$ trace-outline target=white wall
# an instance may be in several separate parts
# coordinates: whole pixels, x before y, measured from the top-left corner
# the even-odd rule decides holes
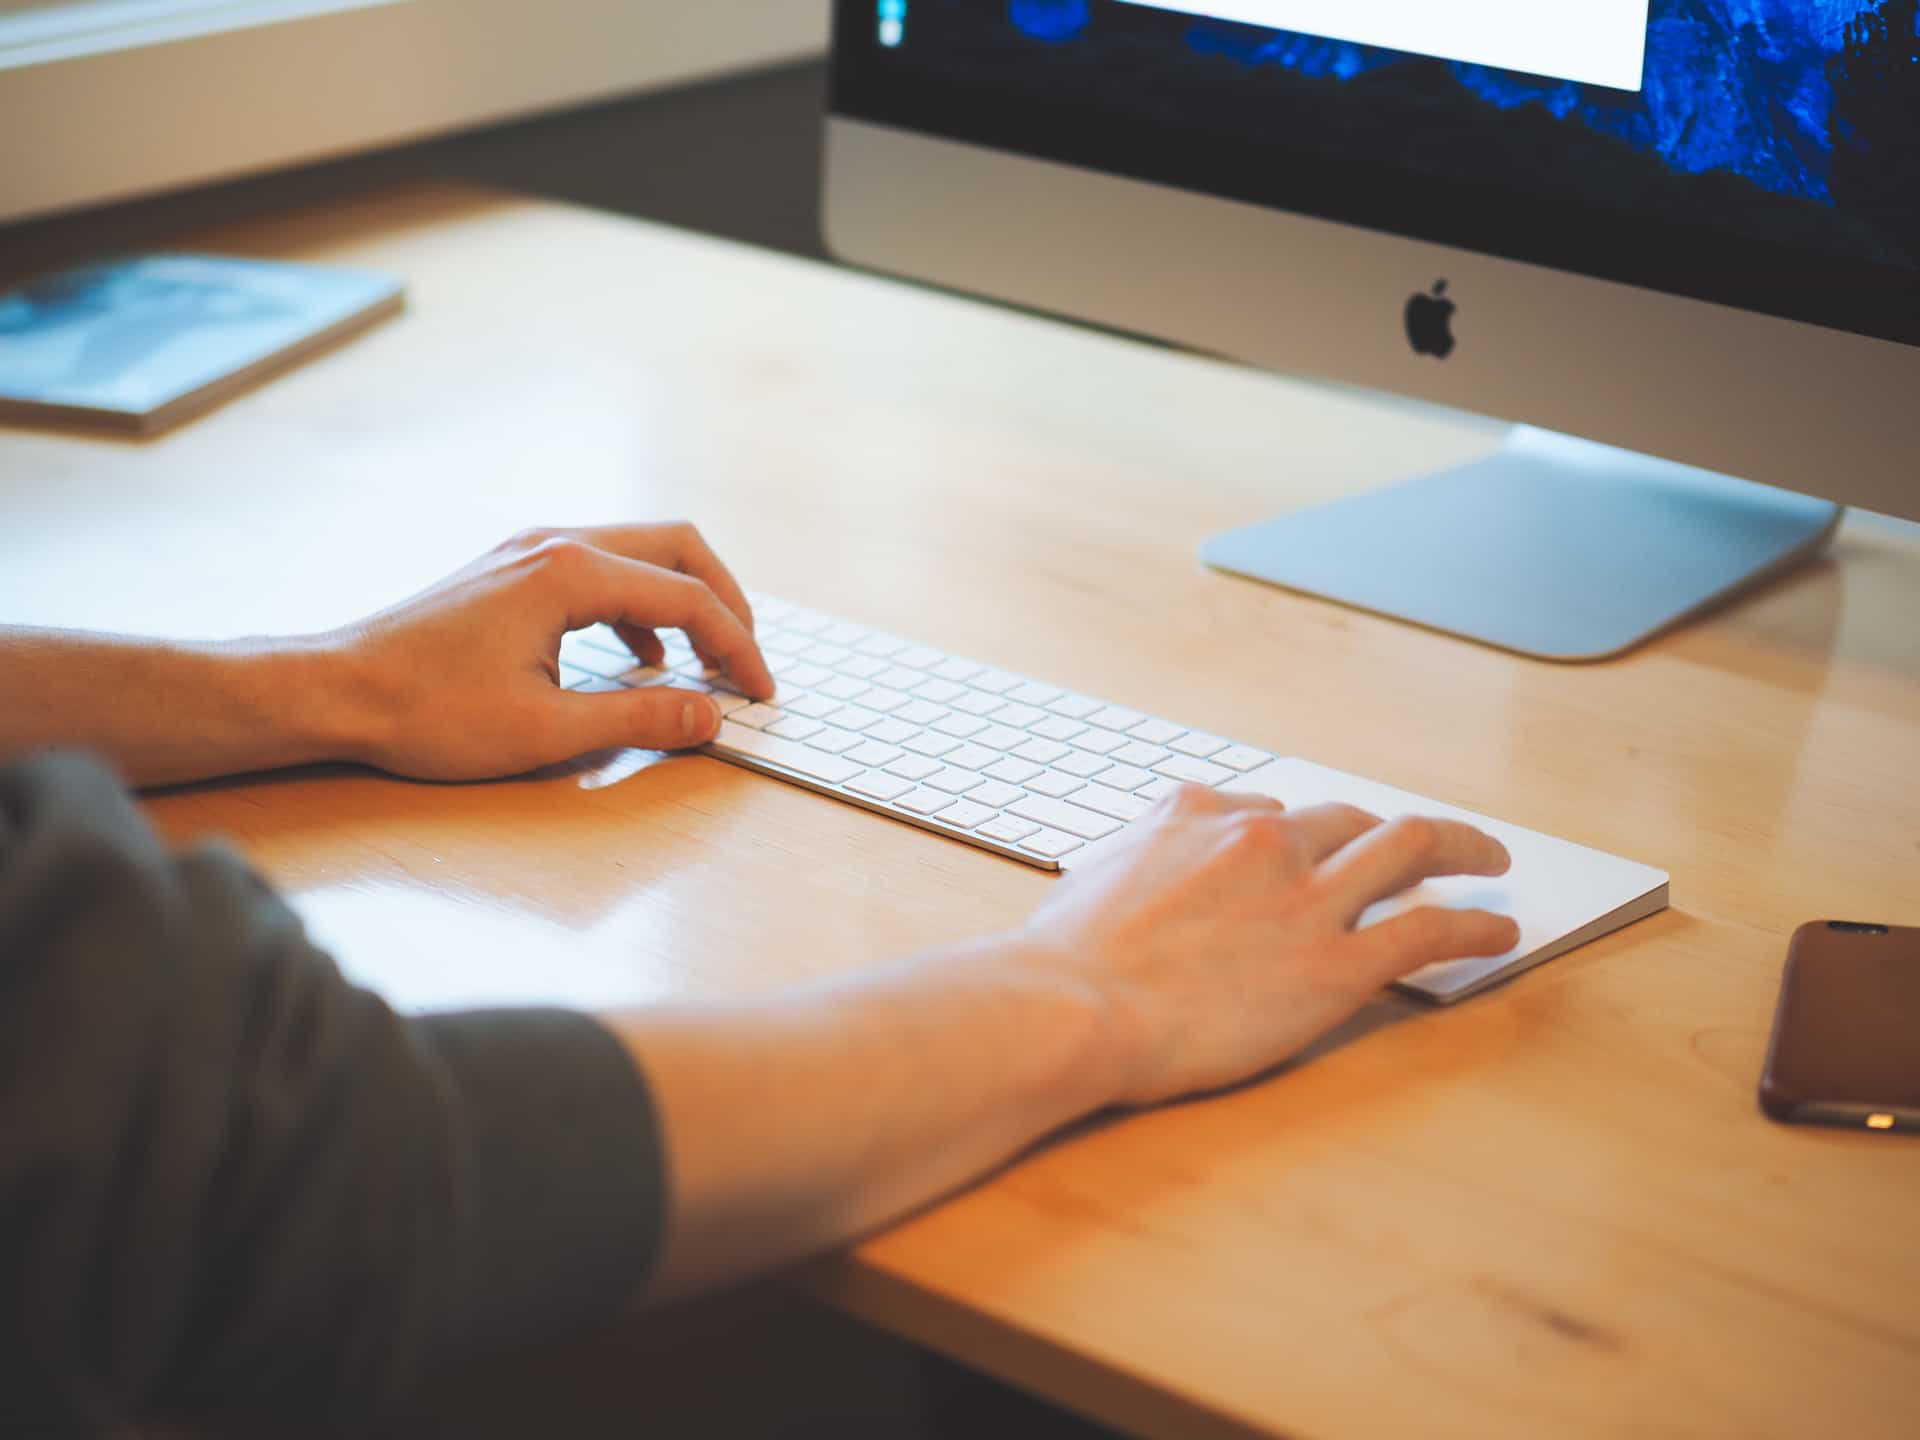
[[[0,220],[25,217],[358,150],[498,119],[821,52],[827,40],[828,0],[399,0],[375,5],[0,71]]]

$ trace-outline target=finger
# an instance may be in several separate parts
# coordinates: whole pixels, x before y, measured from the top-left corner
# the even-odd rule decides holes
[[[637,748],[669,751],[687,749],[706,743],[717,733],[721,716],[711,697],[694,692],[658,686],[644,689],[591,695],[555,692],[554,718],[557,745],[566,758],[595,751],[618,748]]]
[[[1321,884],[1342,909],[1346,923],[1352,924],[1368,906],[1433,878],[1452,875],[1498,875],[1506,873],[1511,861],[1504,846],[1487,834],[1459,822],[1408,815],[1372,829],[1326,861],[1321,870]]]
[[[1520,928],[1511,918],[1483,910],[1422,906],[1356,933],[1352,938],[1357,961],[1373,984],[1382,985],[1434,963],[1465,958],[1503,956],[1520,945]]]
[[[1313,864],[1318,864],[1340,851],[1383,823],[1380,817],[1348,804],[1324,804],[1289,812],[1289,823],[1295,831],[1305,857]]]
[[[619,622],[613,626],[619,637],[628,647],[642,664],[658,668],[664,667],[666,658],[664,646],[652,628]]]
[[[742,587],[694,525],[682,521],[661,524],[621,527],[601,527],[574,532],[580,539],[622,557],[679,571],[704,583],[751,633],[754,627],[753,612]]]
[[[577,551],[580,567],[570,626],[574,628],[605,619],[617,625],[678,628],[703,657],[725,669],[741,691],[755,698],[771,698],[776,688],[768,666],[753,637],[736,615],[699,579],[583,545]]]

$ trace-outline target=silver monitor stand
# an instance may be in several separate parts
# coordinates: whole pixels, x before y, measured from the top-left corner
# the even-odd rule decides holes
[[[1844,513],[1838,504],[1532,428],[1520,427],[1488,458],[1216,536],[1201,551],[1209,566],[1538,658],[1560,661],[1594,661],[1615,656],[1819,551]]]

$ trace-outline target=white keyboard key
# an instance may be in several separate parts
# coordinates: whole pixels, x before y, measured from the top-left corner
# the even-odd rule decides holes
[[[975,662],[957,658],[949,658],[934,668],[932,673],[943,680],[963,683],[984,672],[986,667]]]
[[[1104,756],[1110,754],[1127,743],[1121,735],[1108,731],[1092,731],[1075,739],[1074,746],[1081,750]]]
[[[857,735],[828,726],[823,732],[809,737],[806,742],[810,747],[837,755],[848,752],[861,743]]]
[[[791,741],[804,741],[826,729],[822,722],[799,715],[788,715],[780,720],[764,727],[767,734]]]
[[[1061,697],[1064,692],[1057,688],[1029,681],[1007,692],[1007,699],[1029,705],[1045,707]]]
[[[1054,763],[1054,768],[1080,778],[1090,778],[1112,768],[1111,762],[1097,755],[1076,750]]]
[[[1234,776],[1235,772],[1222,766],[1184,756],[1173,756],[1157,767],[1158,773],[1176,781],[1216,787]]]
[[[630,688],[645,688],[665,683],[669,684],[679,678],[671,672],[650,666],[636,666],[615,677],[624,686]]]
[[[812,719],[822,719],[842,707],[842,702],[819,694],[800,694],[790,698],[782,697],[778,702],[778,708],[790,715],[796,715]]]
[[[927,670],[948,658],[944,653],[922,645],[911,646],[893,657],[897,665],[917,670]]]
[[[891,666],[874,678],[874,683],[898,690],[907,691],[924,682],[925,677],[921,672],[896,666]]]
[[[784,712],[770,705],[764,704],[754,704],[738,710],[729,718],[733,723],[757,729],[763,729],[786,717]]]
[[[965,687],[943,679],[933,678],[925,681],[914,689],[913,693],[918,698],[944,706],[950,706],[956,700],[967,693]]]
[[[869,632],[863,627],[845,622],[841,622],[832,625],[820,632],[820,638],[834,644],[847,647],[855,646],[862,640],[868,638]]]
[[[1229,742],[1219,737],[1201,732],[1191,732],[1168,743],[1173,750],[1194,758],[1207,759],[1222,750],[1228,748]]]
[[[1022,682],[1021,677],[1004,671],[990,668],[981,674],[974,676],[969,682],[973,688],[996,695],[1004,695]]]
[[[1076,720],[1084,720],[1103,708],[1102,703],[1084,696],[1069,694],[1050,702],[1048,708],[1057,714]]]
[[[1024,729],[1044,718],[1045,712],[1030,706],[1014,703],[1007,703],[991,714],[993,720],[1006,726]]]
[[[1087,785],[1073,796],[1073,803],[1123,822],[1131,822],[1146,814],[1152,807],[1151,802],[1134,795],[1111,789],[1100,783],[1093,783]]]
[[[995,780],[990,780],[976,789],[968,792],[969,799],[977,803],[1000,809],[1020,798],[1024,792],[1017,787]]]
[[[888,718],[869,728],[864,732],[869,740],[888,745],[899,745],[919,734],[918,728],[904,723],[896,719]]]
[[[866,655],[857,654],[836,668],[840,673],[860,679],[870,679],[888,668],[882,660]]]
[[[916,699],[894,712],[896,717],[903,722],[919,726],[929,726],[947,715],[947,710],[942,706],[923,700]]]
[[[1149,718],[1131,729],[1128,734],[1133,738],[1151,745],[1165,746],[1186,733],[1183,728],[1166,721]]]
[[[987,693],[971,689],[951,703],[954,709],[974,716],[985,716],[998,709],[1004,703],[1000,697]]]
[[[597,694],[624,693],[630,688],[617,681],[589,675],[584,680],[566,687],[574,693],[583,694]]]
[[[872,687],[866,681],[849,676],[832,676],[818,687],[821,693],[844,702],[861,699]]]
[[[986,721],[963,714],[949,714],[934,723],[932,728],[945,734],[961,739],[970,739],[989,727]]]
[[[1032,778],[1027,784],[1028,789],[1038,794],[1052,798],[1062,798],[1086,787],[1087,782],[1055,770],[1047,770]]]
[[[972,743],[968,743],[942,757],[948,765],[974,770],[981,770],[997,762],[1002,758],[1000,753]]]
[[[956,804],[940,812],[938,817],[942,824],[962,829],[971,829],[997,817],[997,811],[979,804],[969,799],[962,799]]]
[[[772,665],[772,672],[782,683],[801,689],[811,689],[830,679],[833,672],[810,662],[792,660]]]
[[[890,773],[915,782],[922,780],[928,776],[937,773],[944,767],[937,762],[923,757],[909,755],[888,764],[885,768]]]
[[[562,659],[559,666],[560,674],[560,682],[563,688],[572,688],[597,678],[592,672],[574,666]]]
[[[1038,764],[1049,765],[1071,753],[1069,747],[1054,741],[1035,738],[1020,747],[1013,752],[1015,756]]]
[[[629,654],[623,658],[614,656],[583,646],[563,646],[561,653],[562,662],[588,674],[607,679],[614,679],[624,671],[633,667],[636,658]]]
[[[1114,819],[1063,800],[1050,799],[1042,796],[1030,795],[1008,807],[1008,813],[1086,840],[1100,839],[1121,829],[1120,823]]]
[[[1100,783],[1112,789],[1131,792],[1136,791],[1154,780],[1153,773],[1128,765],[1116,765],[1098,774]]]
[[[856,762],[873,767],[883,767],[900,758],[905,753],[895,747],[877,743],[867,738],[855,748],[847,752],[847,758]]]
[[[753,703],[742,696],[717,691],[711,697],[724,718],[748,707]],[[623,684],[628,683],[623,678]]]
[[[1044,829],[1019,843],[1022,848],[1049,859],[1056,859],[1081,848],[1082,842],[1068,835],[1049,829]]]
[[[780,621],[783,629],[799,634],[813,635],[823,631],[833,622],[829,617],[797,607]]]
[[[915,786],[910,782],[875,770],[846,782],[846,788],[857,793],[883,801],[891,801],[911,791]]]
[[[756,642],[766,655],[791,659],[812,642],[808,638],[779,631],[763,632],[756,635]]]
[[[891,635],[873,633],[855,647],[861,654],[885,660],[907,648],[907,642]]]
[[[1021,785],[1042,772],[1043,767],[1008,756],[986,769],[984,773],[990,778],[1014,785]]]
[[[842,784],[862,772],[862,767],[838,757],[830,756],[801,744],[777,738],[730,721],[722,722],[713,748],[770,762],[828,784]]]
[[[1157,803],[1178,791],[1181,787],[1180,782],[1164,778],[1156,779],[1134,791],[1134,794],[1151,802]]]
[[[833,724],[852,731],[864,732],[881,723],[884,717],[879,713],[858,705],[844,705],[833,710],[823,718]]]
[[[1032,734],[1047,739],[1057,741],[1067,741],[1085,732],[1087,728],[1084,724],[1059,716],[1049,716],[1030,727]]]
[[[801,653],[802,658],[817,664],[832,668],[850,657],[852,652],[841,646],[824,642],[817,643]]]
[[[926,757],[939,758],[958,748],[961,743],[953,739],[933,732],[924,731],[904,743],[905,748]]]
[[[1247,773],[1260,768],[1272,762],[1274,756],[1245,746],[1237,746],[1211,757],[1213,763],[1226,766],[1241,773]]]
[[[1161,747],[1134,740],[1112,752],[1110,757],[1117,763],[1147,768],[1151,768],[1168,759],[1170,752]]]
[[[927,786],[955,795],[963,795],[985,783],[980,775],[974,772],[949,766],[928,777],[924,782]]]
[[[956,804],[955,797],[944,793],[919,787],[893,802],[902,808],[921,815],[932,816]]]
[[[1148,717],[1124,707],[1108,706],[1085,717],[1089,723],[1107,729],[1125,733]]]
[[[748,592],[747,598],[752,609],[757,623],[763,624],[776,623],[789,614],[793,613],[795,607],[789,603],[774,597],[763,595],[758,592]]]
[[[611,656],[629,660],[633,658],[630,650],[614,631],[604,626],[592,626],[580,631],[570,633],[566,639]]]
[[[1038,833],[1042,827],[1013,817],[1003,816],[991,822],[978,826],[976,833],[997,843],[1012,845]]]
[[[865,707],[880,713],[890,714],[909,704],[912,698],[906,693],[884,687],[877,686],[866,691],[860,698],[860,703]]]
[[[988,729],[982,731],[973,737],[974,743],[1001,751],[1010,751],[1027,742],[1030,737],[1027,732],[1003,725],[990,725]]]

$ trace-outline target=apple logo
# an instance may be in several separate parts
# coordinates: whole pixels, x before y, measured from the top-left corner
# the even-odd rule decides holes
[[[1430,355],[1442,361],[1455,350],[1456,342],[1451,326],[1457,305],[1447,297],[1448,282],[1441,278],[1430,293],[1415,294],[1408,302],[1405,314],[1406,329],[1414,351],[1418,355]]]

